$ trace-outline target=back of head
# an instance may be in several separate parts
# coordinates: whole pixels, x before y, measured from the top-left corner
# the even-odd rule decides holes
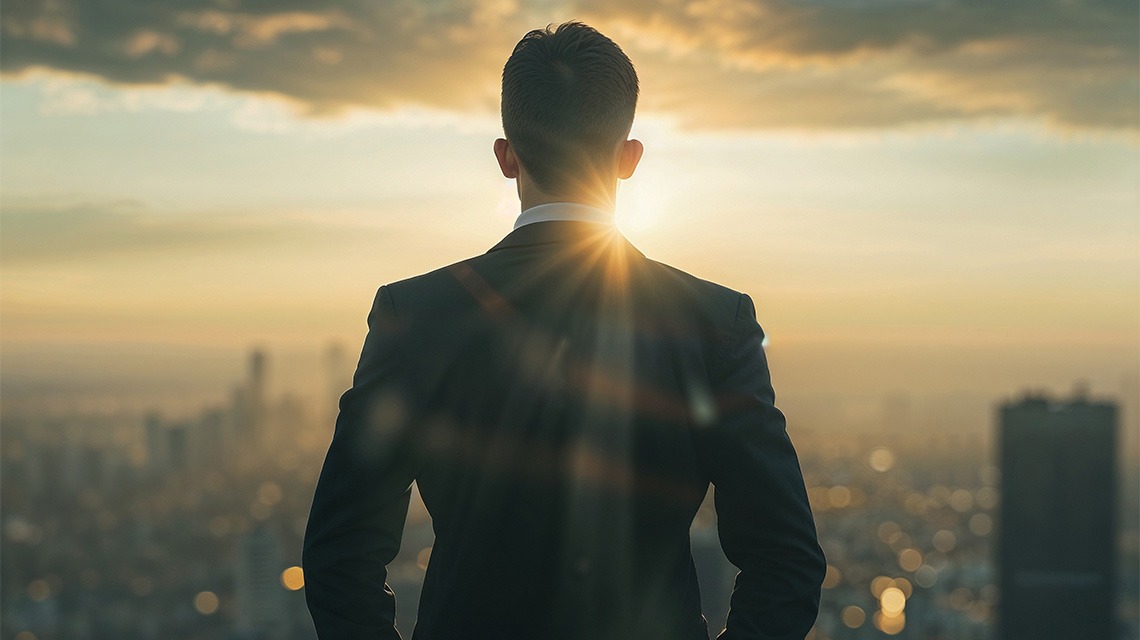
[[[638,93],[638,81],[633,65],[617,44],[588,25],[572,21],[561,24],[554,31],[549,27],[528,32],[518,43],[503,70],[501,113],[505,135],[526,171],[543,192],[561,194],[590,188],[589,180],[606,179],[621,142],[628,136],[633,120]]]

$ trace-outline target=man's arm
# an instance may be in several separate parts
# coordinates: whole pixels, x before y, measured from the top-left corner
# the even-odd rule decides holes
[[[400,333],[390,292],[380,286],[368,317],[368,331],[351,388],[341,396],[334,434],[317,484],[305,534],[302,559],[306,601],[321,640],[399,639],[395,626],[395,596],[386,583],[386,567],[398,553],[416,467],[409,431],[410,402],[401,381],[406,373],[400,357]]]
[[[826,563],[817,536],[797,455],[787,434],[784,414],[776,408],[766,356],[761,345],[764,334],[757,321],[752,300],[742,293],[730,339],[711,380],[718,409],[718,419],[708,430],[699,430],[698,445],[703,464],[713,482],[719,535],[727,559],[738,568],[726,627],[717,640],[802,640],[816,619]]]

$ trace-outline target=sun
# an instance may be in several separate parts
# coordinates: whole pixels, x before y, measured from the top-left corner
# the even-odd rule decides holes
[[[649,167],[643,167],[644,173],[640,170],[628,180],[620,182],[615,213],[616,224],[624,233],[639,234],[652,230],[658,224],[665,209],[672,199],[672,188],[660,172],[655,172]]]

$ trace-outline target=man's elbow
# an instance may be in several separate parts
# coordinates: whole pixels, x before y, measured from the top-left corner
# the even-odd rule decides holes
[[[816,578],[816,584],[821,586],[825,578],[827,567],[826,557],[820,545],[816,541],[813,545],[813,562],[814,574]]]
[[[304,573],[307,586],[318,582],[329,563],[327,548],[323,543],[322,537],[310,527],[306,532],[302,542],[301,557],[301,566]]]
[[[826,577],[827,567],[826,558],[822,549],[817,542],[814,546],[813,559],[811,563],[812,573],[812,587],[818,607],[818,603],[821,593],[822,586]]]
[[[822,586],[825,579],[827,568],[826,558],[822,549],[814,538],[806,541],[799,549],[788,557],[789,562],[785,566],[793,570],[795,583],[798,587],[797,591],[805,602],[811,602],[813,609],[818,607]]]

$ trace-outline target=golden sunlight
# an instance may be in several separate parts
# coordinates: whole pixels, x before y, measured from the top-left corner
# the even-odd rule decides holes
[[[672,186],[666,181],[663,174],[649,171],[644,173],[636,173],[630,180],[621,182],[615,214],[616,223],[623,232],[636,234],[650,230],[660,221],[663,211],[673,199]]]

